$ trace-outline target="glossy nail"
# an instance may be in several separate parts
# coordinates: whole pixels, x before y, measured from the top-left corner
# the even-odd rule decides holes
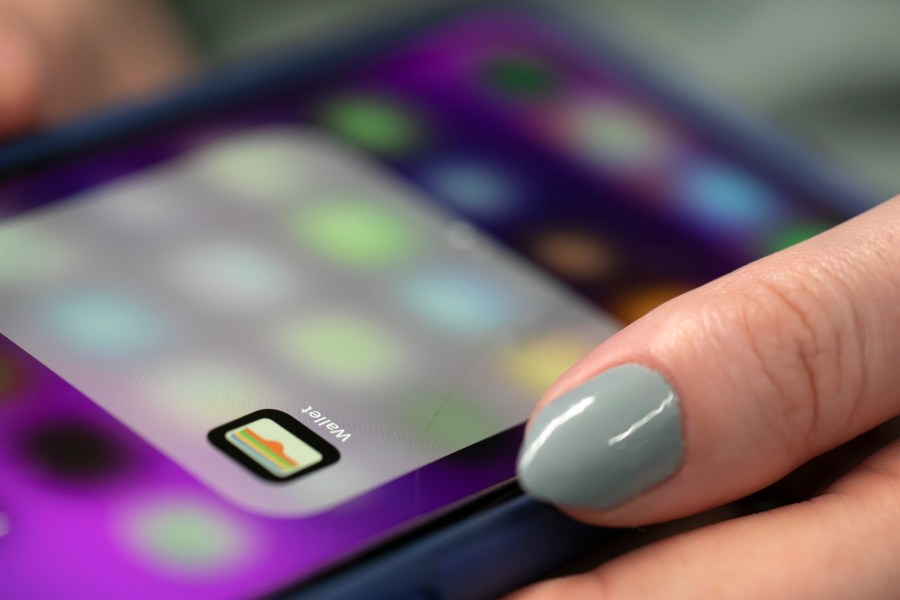
[[[683,452],[682,427],[678,396],[670,384],[657,372],[639,364],[624,364],[603,372],[557,398],[537,415],[528,431],[518,461],[519,478],[524,489],[537,498],[572,507],[603,509],[612,507],[663,481],[674,473],[681,463]]]

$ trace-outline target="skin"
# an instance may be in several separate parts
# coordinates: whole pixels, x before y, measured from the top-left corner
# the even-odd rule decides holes
[[[895,199],[820,236],[748,266],[663,305],[611,338],[563,376],[545,395],[538,408],[606,368],[629,362],[640,362],[662,372],[681,394],[685,443],[685,462],[670,479],[627,502],[604,512],[562,508],[586,522],[615,526],[630,526],[660,522],[704,511],[765,487],[812,458],[900,414],[900,200]],[[539,584],[514,594],[516,599],[717,598],[892,598],[900,587],[896,558],[900,549],[900,445],[893,442],[809,501],[712,525],[657,542],[609,562],[588,573]],[[35,127],[56,123],[116,101],[143,96],[177,81],[191,70],[191,53],[170,16],[153,0],[0,0],[0,136],[11,136]]]
[[[539,407],[605,369],[625,362],[641,362],[665,374],[681,395],[685,449],[683,465],[667,481],[607,511],[562,508],[582,521],[613,526],[630,526],[660,522],[689,515],[732,501],[771,484],[811,459],[900,414],[900,196],[813,239],[756,262],[667,303],[609,339],[561,378],[541,401]],[[900,573],[893,564],[900,542],[893,532],[900,521],[900,442],[882,449],[810,501],[706,527],[659,542],[604,564],[589,573],[539,584],[512,596],[518,600],[597,598],[894,598],[900,588]]]
[[[174,83],[190,71],[192,60],[189,48],[164,4],[150,0],[13,0],[0,0],[0,137],[11,137],[33,128],[57,123],[119,101],[145,96]]]

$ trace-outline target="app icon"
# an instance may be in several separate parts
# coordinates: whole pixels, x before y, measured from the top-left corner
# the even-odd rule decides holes
[[[376,321],[348,311],[334,311],[294,319],[279,323],[273,337],[274,345],[288,363],[305,370],[309,374],[345,388],[359,386],[366,387],[370,393],[369,386],[401,376],[405,366],[411,362],[408,350],[392,331]]]
[[[0,233],[0,286],[24,285],[52,281],[72,265],[76,249],[65,247],[57,238],[40,233],[30,226],[20,225],[9,225],[5,223]]]
[[[423,243],[413,224],[403,215],[378,202],[378,198],[354,197],[331,198],[312,206],[303,206],[292,221],[293,230],[300,241],[319,255],[349,267],[374,268],[394,265],[415,258]]]
[[[570,280],[579,281],[589,281],[607,278],[615,272],[619,259],[613,246],[597,233],[572,227],[546,229],[533,237],[530,247],[533,258],[552,272]]]
[[[696,160],[687,164],[680,170],[673,194],[679,203],[679,211],[691,220],[712,230],[730,236],[736,233],[771,230],[772,226],[785,216],[788,201],[759,177],[751,172],[717,161],[704,161]]]
[[[671,132],[650,113],[637,106],[619,100],[614,97],[587,97],[567,100],[552,108],[549,114],[558,120],[554,127],[553,135],[562,138],[562,142],[589,164],[611,172],[615,175],[627,175],[637,170],[645,170],[657,165],[671,154],[676,142]]]
[[[333,463],[339,459],[338,451],[288,414],[272,409],[267,409],[256,412],[217,428],[209,433],[209,440],[221,450],[261,477],[276,481],[286,481]]]
[[[425,185],[455,208],[475,218],[496,218],[516,215],[523,209],[522,200],[526,193],[525,184],[520,175],[494,161],[477,158],[460,157],[441,160],[429,165],[425,165],[420,175]]]
[[[493,90],[512,98],[522,99],[543,98],[555,92],[559,86],[558,76],[551,67],[535,57],[521,56],[498,56],[489,61],[483,68],[483,76]]]
[[[48,297],[35,320],[49,329],[56,340],[69,347],[70,356],[101,360],[122,360],[143,356],[164,347],[168,337],[168,329],[162,316],[138,298],[117,290],[85,289],[81,290],[69,290]]]
[[[308,140],[305,132],[296,129],[271,126],[257,128],[227,136],[208,145],[194,155],[192,167],[201,177],[204,184],[210,184],[217,189],[227,189],[236,200],[256,204],[283,199],[292,199],[303,191],[306,184],[315,180],[316,174],[310,167],[310,158],[307,148]]]
[[[495,332],[501,332],[523,317],[525,302],[517,296],[512,283],[501,282],[496,275],[492,277],[473,269],[448,266],[435,268],[428,272],[422,272],[400,283],[396,291],[401,300],[412,313],[433,325],[451,334],[477,336],[483,336]]]
[[[320,115],[326,126],[345,139],[368,150],[386,155],[396,156],[409,152],[421,144],[426,135],[425,126],[420,117],[412,110],[396,99],[360,93],[331,99],[323,106]]]
[[[206,502],[190,495],[169,494],[164,496],[146,498],[136,503],[124,506],[115,533],[123,546],[155,570],[169,576],[198,577],[224,574],[251,561],[258,546],[257,533],[244,522],[216,503]]]
[[[593,344],[582,339],[580,335],[565,331],[555,331],[534,338],[507,350],[501,355],[502,367],[511,379],[525,389],[535,394],[541,393],[573,365],[592,349]]]
[[[228,238],[204,243],[200,242],[188,247],[174,257],[169,273],[175,283],[188,295],[217,311],[265,311],[296,299],[299,278],[295,274],[298,270],[289,262],[263,248],[235,239]]]

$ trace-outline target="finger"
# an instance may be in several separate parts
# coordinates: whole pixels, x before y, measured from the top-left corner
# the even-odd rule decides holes
[[[0,0],[0,136],[8,136],[36,126],[54,124],[91,111],[115,101],[130,100],[155,93],[185,77],[193,63],[190,48],[163,3],[147,0],[135,0],[125,3],[115,0],[71,0],[63,3],[53,0]]]
[[[820,497],[813,500],[694,531],[654,544],[601,566],[594,572],[539,584],[514,595],[515,600],[568,599],[614,600],[618,598],[664,599],[669,600],[704,598],[752,599],[761,598],[809,598],[858,599],[896,598],[900,583],[900,572],[895,565],[900,548],[900,536],[895,535],[900,523],[900,443],[878,453]]]
[[[57,121],[116,101],[137,99],[160,91],[182,79],[193,65],[192,53],[184,34],[178,27],[166,4],[155,0],[134,0],[124,3],[119,0],[78,0],[72,5],[68,26],[63,30],[56,45],[66,51],[77,45],[84,47],[76,65],[78,69],[66,78],[63,85],[79,98],[79,102],[53,102],[48,97],[45,110],[48,121]],[[43,5],[42,20],[47,21],[52,13],[58,13],[58,2],[51,0],[28,0],[30,6]]]
[[[578,364],[550,390],[530,424],[518,465],[522,487],[537,497],[560,504],[571,513],[590,521],[622,526],[671,519],[725,503],[771,483],[817,454],[844,442],[899,413],[900,398],[900,199],[894,199],[824,234],[748,266],[670,302],[615,335]]]
[[[6,14],[0,13],[0,79],[0,137],[7,137],[19,133],[33,125],[37,116],[39,89],[39,63],[32,39],[12,21],[6,18]]]

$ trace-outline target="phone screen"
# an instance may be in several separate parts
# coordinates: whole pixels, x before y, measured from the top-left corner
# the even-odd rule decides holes
[[[267,593],[315,573],[456,502],[512,478],[519,428],[545,386],[618,327],[683,291],[830,226],[838,217],[713,139],[687,126],[617,64],[572,41],[566,28],[508,8],[462,12],[298,78],[291,90],[8,178],[0,186],[0,557],[5,591],[30,596],[119,594],[129,597],[245,597]]]

